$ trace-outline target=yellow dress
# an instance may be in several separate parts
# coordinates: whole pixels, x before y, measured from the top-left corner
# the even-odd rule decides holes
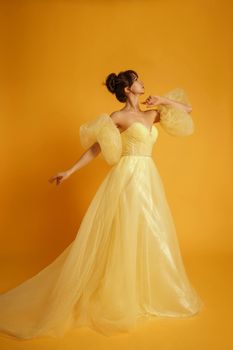
[[[188,279],[183,263],[172,217],[158,171],[152,157],[152,149],[158,137],[158,129],[154,124],[150,130],[140,122],[134,122],[128,129],[121,133],[106,112],[80,126],[80,140],[83,147],[88,147],[98,140],[100,144],[103,157],[112,166],[94,196],[83,218],[76,237],[53,262],[31,278],[12,289],[0,295],[0,327],[1,335],[26,339],[43,336],[62,337],[68,330],[83,326],[89,327],[107,336],[117,334],[135,329],[138,323],[161,317],[183,318],[194,315],[200,311],[204,304]],[[192,117],[180,109],[169,106],[158,106],[161,113],[161,127],[172,135],[181,136],[193,134],[194,127]],[[182,89],[175,89],[164,96],[188,103],[185,94]]]

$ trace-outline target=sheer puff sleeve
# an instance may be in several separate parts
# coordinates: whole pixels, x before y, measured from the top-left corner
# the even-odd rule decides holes
[[[122,143],[120,133],[117,127],[111,118],[107,113],[103,113],[97,117],[81,125],[79,129],[80,142],[83,148],[87,149],[91,146],[96,142],[98,142],[100,146],[102,154],[104,158],[108,164],[112,165],[118,162],[121,156],[122,152]]]
[[[193,120],[189,113],[177,107],[169,105],[157,105],[157,109],[160,113],[160,123],[163,129],[168,133],[173,136],[187,136],[193,134],[194,130],[194,125]],[[179,102],[186,104],[190,106],[190,103],[184,90],[180,88],[176,88],[161,96],[163,96],[173,100]]]

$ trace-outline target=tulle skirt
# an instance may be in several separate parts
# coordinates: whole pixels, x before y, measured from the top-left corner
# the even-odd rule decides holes
[[[12,289],[0,295],[0,332],[19,338],[28,339],[40,336],[62,337],[68,330],[83,326],[89,327],[107,336],[131,331],[139,323],[159,317],[189,317],[199,312],[204,304],[188,279],[183,263],[172,215],[167,202],[162,182],[152,157],[148,156],[123,156],[118,163],[111,168],[97,190],[83,218],[75,238],[54,261],[34,276]]]

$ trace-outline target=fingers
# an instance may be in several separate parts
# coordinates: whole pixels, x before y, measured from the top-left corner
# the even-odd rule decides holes
[[[142,102],[142,103],[147,105],[148,106],[153,105],[153,102],[147,102],[149,101],[145,102]]]
[[[58,176],[56,179],[57,181],[56,185],[59,185],[62,181],[63,177],[62,176]]]
[[[143,102],[141,103],[143,104],[152,104],[152,96],[151,95]]]
[[[49,178],[49,182],[52,183],[54,182],[52,181],[56,181],[56,185],[59,185],[63,180],[63,176],[62,176],[54,175],[56,176],[51,176],[53,177]]]
[[[48,179],[50,180],[48,180],[51,184],[56,178],[56,176],[54,176]]]

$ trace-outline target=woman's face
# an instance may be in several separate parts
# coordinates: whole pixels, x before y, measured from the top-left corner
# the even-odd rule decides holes
[[[136,76],[134,76],[134,81],[130,88],[133,93],[138,94],[144,94],[145,90],[144,92],[144,85],[142,81]]]

